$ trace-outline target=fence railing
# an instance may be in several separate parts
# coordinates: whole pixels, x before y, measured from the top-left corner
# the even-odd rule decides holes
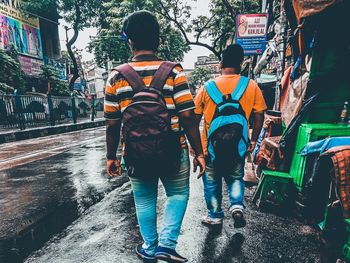
[[[51,125],[51,126],[62,123],[71,122],[75,123],[79,120],[86,119],[86,120],[90,119],[93,121],[97,113],[103,111],[103,98],[98,99],[94,98],[90,100],[87,98],[68,97],[29,95],[15,95],[0,95],[0,129],[6,129],[10,128],[14,129],[18,128],[22,130],[28,127],[37,127],[47,125]]]

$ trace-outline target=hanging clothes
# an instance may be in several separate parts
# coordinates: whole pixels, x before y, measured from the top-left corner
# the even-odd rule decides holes
[[[297,18],[299,21],[304,18],[315,15],[322,12],[323,11],[333,5],[339,3],[343,2],[343,0],[316,0],[318,1],[310,0],[293,0],[293,5]]]
[[[306,55],[304,65],[305,63],[305,72],[298,78],[292,81],[291,76],[292,72],[290,72],[289,78],[283,79],[282,84],[287,85],[288,89],[283,95],[281,101],[282,120],[287,127],[288,127],[294,117],[298,114],[300,110],[306,94],[307,86],[309,79],[309,73],[311,65],[311,57]],[[284,83],[289,80],[289,84]]]
[[[291,81],[291,73],[293,69],[293,66],[289,66],[285,71],[281,81],[281,96],[280,105],[280,109],[283,109],[284,107],[284,103],[286,99],[288,93],[289,93]]]
[[[306,72],[296,80],[292,82],[291,82],[290,86],[289,91],[286,95],[285,100],[283,104],[283,108],[281,108],[282,114],[282,119],[287,128],[295,116],[299,113],[301,107],[305,96],[307,85],[309,78],[309,74],[310,73]]]

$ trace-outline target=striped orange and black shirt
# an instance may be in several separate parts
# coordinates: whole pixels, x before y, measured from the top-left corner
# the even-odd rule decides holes
[[[195,107],[191,93],[189,88],[187,79],[180,66],[176,66],[169,76],[163,89],[163,95],[172,118],[172,129],[175,131],[182,131],[179,122],[178,113],[189,110],[194,109]],[[125,109],[131,102],[134,92],[126,80],[116,70],[112,70],[108,79],[105,92],[104,115],[107,120],[116,120],[120,119],[122,114]],[[154,55],[142,55],[134,58],[129,64],[133,67],[143,80],[147,88],[149,86],[155,73],[162,62]]]

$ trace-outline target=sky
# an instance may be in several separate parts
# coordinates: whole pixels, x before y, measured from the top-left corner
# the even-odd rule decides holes
[[[84,61],[90,60],[94,58],[94,55],[86,50],[87,45],[90,41],[90,36],[96,36],[97,32],[96,28],[89,28],[81,31],[75,45],[78,49],[82,49],[83,62]],[[183,63],[182,64],[185,69],[190,69],[194,68],[194,64],[196,60],[197,56],[205,55],[209,55],[210,51],[205,48],[197,46],[191,46],[192,50],[185,54]],[[210,0],[200,0],[194,1],[188,0],[192,5],[192,13],[194,17],[198,15],[202,15],[208,13],[209,4]],[[60,22],[59,30],[61,42],[61,49],[66,51],[65,43],[65,39],[66,39],[64,26],[66,21],[62,20]]]

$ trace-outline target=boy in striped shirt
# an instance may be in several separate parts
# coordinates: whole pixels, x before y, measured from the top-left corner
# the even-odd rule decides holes
[[[188,149],[185,136],[186,135],[195,152],[194,164],[195,168],[200,167],[200,176],[205,172],[205,163],[199,131],[194,112],[195,106],[188,85],[187,80],[180,66],[175,66],[169,75],[162,90],[162,94],[168,111],[171,117],[171,129],[179,135],[179,143],[182,147],[180,166],[178,173],[171,177],[166,175],[147,179],[130,177],[133,191],[136,209],[141,234],[143,238],[143,244],[136,247],[136,253],[142,259],[152,261],[158,259],[174,262],[186,262],[187,259],[179,255],[175,250],[182,222],[189,198],[189,183],[190,167]],[[163,62],[155,55],[159,45],[159,25],[154,15],[146,11],[139,11],[130,15],[124,22],[124,35],[126,35],[133,54],[132,60],[129,64],[138,74],[142,79],[146,87],[150,87],[154,74]],[[135,93],[125,78],[117,71],[113,69],[107,82],[104,111],[107,122],[107,171],[110,176],[118,176],[121,171],[119,162],[116,158],[116,153],[119,141],[122,114],[130,104]],[[167,200],[164,212],[163,228],[158,236],[156,223],[157,219],[157,192],[159,179],[161,180],[166,192]]]

